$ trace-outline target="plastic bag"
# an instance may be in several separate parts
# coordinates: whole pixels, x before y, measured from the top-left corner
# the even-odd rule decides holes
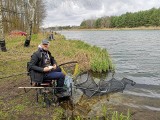
[[[70,92],[71,91],[71,87],[73,86],[71,86],[73,82],[73,80],[71,76],[72,75],[67,74],[65,77],[64,84],[65,85],[67,90]]]

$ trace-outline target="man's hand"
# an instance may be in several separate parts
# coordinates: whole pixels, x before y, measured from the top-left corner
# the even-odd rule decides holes
[[[44,67],[43,71],[46,72],[50,71],[51,69],[48,67]]]
[[[53,66],[49,66],[44,68],[43,70],[44,72],[48,72],[52,70],[52,69],[56,69],[57,67],[55,63]]]
[[[53,69],[56,69],[57,67],[57,65],[55,63],[53,66]]]

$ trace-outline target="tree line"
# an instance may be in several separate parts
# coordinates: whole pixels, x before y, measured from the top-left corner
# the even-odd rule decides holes
[[[147,27],[150,26],[160,26],[160,8],[153,8],[148,10],[135,12],[134,13],[128,12],[119,16],[105,16],[100,18],[94,19],[83,20],[80,25],[80,28],[88,28],[86,29],[95,28],[123,28],[127,27],[129,28],[145,26]]]
[[[1,9],[2,13],[2,20],[4,31],[4,33],[7,33],[13,30],[18,30],[27,31],[28,27],[30,23],[29,20],[32,15],[32,13],[30,5],[32,5],[34,7],[35,13],[33,17],[34,17],[33,21],[32,22],[33,29],[33,33],[35,33],[39,32],[39,28],[42,23],[43,20],[46,15],[45,5],[43,0],[37,0],[35,4],[35,0],[0,0],[0,1],[2,5],[0,9]]]

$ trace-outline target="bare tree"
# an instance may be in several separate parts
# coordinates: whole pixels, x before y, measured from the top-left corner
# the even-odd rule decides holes
[[[40,25],[42,24],[42,22],[46,16],[45,4],[43,0],[9,0],[3,0],[2,9],[3,21],[4,33],[7,33],[13,30],[20,30],[29,32],[28,27],[29,26],[31,19],[32,18],[33,18],[32,22],[33,28],[33,33],[38,33]],[[35,11],[34,14],[33,16],[33,11]]]
[[[6,52],[7,50],[5,44],[4,32],[2,20],[3,19],[2,8],[2,0],[0,0],[0,47],[1,51]]]
[[[24,44],[25,47],[28,47],[30,44],[32,32],[32,24],[34,19],[35,13],[35,9],[37,1],[38,0],[34,0],[34,3],[33,1],[32,6],[29,0],[27,0],[28,5],[30,9],[30,13],[31,13],[29,16],[29,24],[27,33],[30,33],[28,34],[27,34],[25,43]]]
[[[33,28],[33,33],[38,33],[39,31],[40,25],[41,25],[43,21],[46,16],[46,12],[45,7],[44,0],[38,0],[35,8],[35,15],[34,13],[35,17],[34,15]]]
[[[5,46],[4,35],[4,33],[8,33],[14,30],[19,30],[27,32],[27,36],[24,45],[25,47],[29,46],[31,38],[32,32],[34,33],[38,33],[39,31],[40,26],[42,23],[46,15],[45,6],[44,1],[42,0],[0,0],[1,5],[0,8],[0,34],[0,42],[1,40],[0,45]]]

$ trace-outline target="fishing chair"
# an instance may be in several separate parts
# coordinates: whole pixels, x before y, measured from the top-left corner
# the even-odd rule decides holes
[[[46,80],[41,83],[37,83],[32,81],[30,74],[29,72],[28,74],[30,77],[30,83],[31,87],[29,88],[32,88],[36,90],[36,98],[35,96],[37,104],[39,101],[39,95],[42,95],[43,96],[43,100],[44,104],[48,107],[51,105],[51,101],[54,102],[56,102],[53,100],[57,99],[53,96],[55,96],[54,93],[55,95],[56,84],[56,80]],[[52,97],[50,101],[49,95],[50,97],[50,93]]]
[[[56,80],[45,80],[44,82],[40,83],[36,83],[32,81],[30,72],[29,71],[28,69],[28,74],[26,75],[30,76],[30,81],[31,87],[20,87],[18,88],[23,88],[26,93],[26,88],[35,89],[36,91],[36,101],[38,104],[39,100],[39,95],[42,95],[43,97],[44,102],[47,107],[51,105],[51,102],[57,102],[58,98],[59,97],[63,97],[61,96],[56,96],[56,89],[59,88],[63,88],[70,92],[69,93],[67,96],[72,96],[72,84],[71,82],[69,86],[65,85],[63,86],[65,87],[56,87]],[[59,65],[59,66],[64,74],[67,76],[69,75],[69,76],[73,78],[75,76],[78,74],[78,65],[77,61],[70,61],[72,62],[63,63]],[[27,64],[27,68],[28,68],[29,64],[28,62]],[[50,97],[51,95],[51,99]]]

